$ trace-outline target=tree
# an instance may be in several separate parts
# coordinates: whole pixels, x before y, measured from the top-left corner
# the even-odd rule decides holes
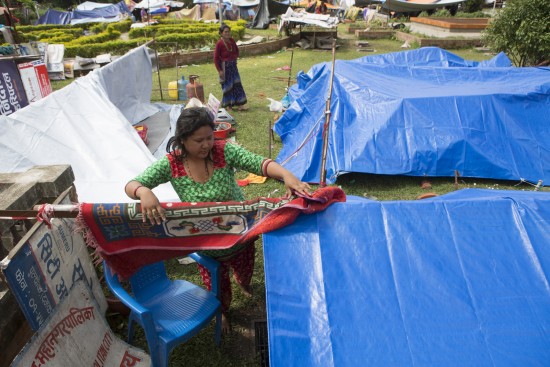
[[[547,63],[550,59],[550,7],[550,1],[532,0],[507,0],[505,8],[501,9],[489,24],[482,36],[486,45],[496,52],[505,52],[517,66],[532,66]]]

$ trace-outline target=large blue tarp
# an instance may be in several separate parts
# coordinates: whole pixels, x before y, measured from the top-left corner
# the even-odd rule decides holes
[[[331,114],[326,167],[328,183],[334,183],[338,175],[350,172],[420,176],[453,176],[456,169],[462,176],[469,177],[515,180],[525,179],[532,182],[543,180],[545,185],[550,184],[550,71],[548,67],[519,68],[510,66],[509,60],[503,53],[486,62],[468,61],[441,49],[431,47],[409,51],[336,61],[330,109]],[[308,73],[298,73],[297,83],[289,89],[290,106],[276,123],[274,130],[282,138],[283,148],[276,159],[303,180],[319,183],[322,151],[322,128],[325,118],[325,107],[329,89],[332,63],[321,63],[312,67]]]
[[[130,14],[130,12],[124,1],[120,1],[119,3],[113,4],[107,6],[96,8],[92,10],[77,10],[64,12],[50,9],[36,21],[36,25],[43,24],[58,24],[65,25],[73,23],[82,23],[89,19],[90,21],[96,22],[114,20],[119,21],[122,14]]]
[[[266,285],[270,367],[416,366],[548,366],[550,356],[550,193],[467,189],[435,198],[416,201],[396,201],[380,202],[349,196],[347,202],[334,204],[319,214],[301,216],[291,225],[263,236]]]

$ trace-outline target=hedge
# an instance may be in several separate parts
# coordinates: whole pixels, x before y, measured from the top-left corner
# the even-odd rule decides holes
[[[158,43],[156,48],[160,51],[172,51],[173,44],[177,44],[178,49],[184,49],[197,48],[215,43],[219,38],[219,25],[190,20],[162,19],[155,25],[139,28],[130,29],[132,24],[131,20],[126,20],[115,23],[88,23],[75,26],[67,25],[63,26],[57,25],[22,26],[18,27],[23,42],[36,41],[51,43],[61,43],[65,45],[65,57],[94,57],[100,54],[108,53],[121,55],[136,47],[141,45],[154,38]],[[246,21],[239,20],[237,21],[225,21],[231,28],[233,37],[237,40],[244,37]],[[121,33],[129,31],[130,41],[120,40]],[[84,35],[87,29],[97,34],[89,35]],[[161,45],[168,42],[171,46]]]

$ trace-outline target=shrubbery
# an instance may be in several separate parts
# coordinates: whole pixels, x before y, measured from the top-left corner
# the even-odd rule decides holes
[[[462,7],[462,11],[468,13],[472,13],[476,12],[481,11],[484,4],[485,4],[485,0],[467,0],[461,5]]]
[[[494,52],[505,52],[515,65],[520,66],[538,65],[542,63],[550,61],[550,1],[532,0],[507,0],[506,7],[498,12],[483,34],[483,40]]]
[[[432,17],[439,18],[452,17],[452,15],[450,11],[446,9],[438,9],[432,16]]]
[[[65,57],[73,57],[77,56],[90,58],[105,53],[121,55],[134,48],[141,45],[154,38],[158,42],[157,51],[172,51],[173,44],[177,44],[177,49],[187,49],[201,47],[215,43],[219,38],[219,25],[188,20],[161,19],[157,24],[141,28],[130,29],[132,24],[131,19],[114,23],[86,23],[75,26],[67,25],[55,25],[21,26],[17,28],[22,42],[37,41],[55,44],[61,43],[65,45]],[[246,21],[239,20],[237,21],[225,21],[231,27],[233,37],[237,40],[244,36]],[[121,32],[129,32],[129,41],[120,40]],[[161,45],[169,42],[171,46]],[[86,35],[87,31],[95,34]]]
[[[486,18],[489,16],[481,11],[476,11],[478,12],[467,13],[469,12],[457,12],[455,15],[455,17],[460,18]]]

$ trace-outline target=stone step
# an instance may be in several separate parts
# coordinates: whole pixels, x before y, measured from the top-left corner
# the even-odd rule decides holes
[[[370,43],[367,41],[356,41],[355,44],[357,47],[361,48],[370,46]]]

